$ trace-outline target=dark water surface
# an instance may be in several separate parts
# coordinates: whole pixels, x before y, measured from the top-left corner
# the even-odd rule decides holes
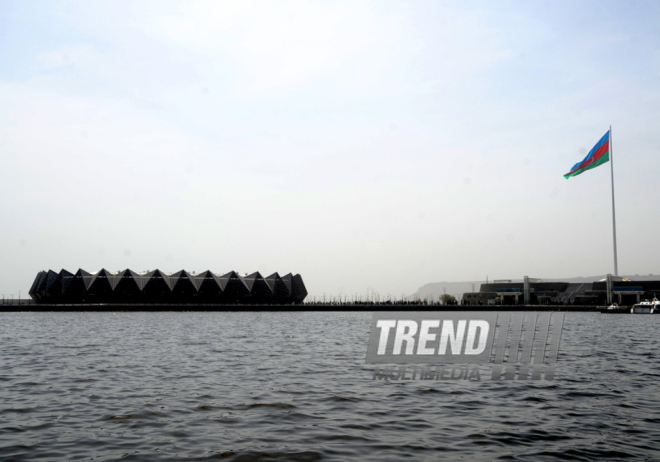
[[[555,381],[492,381],[485,375],[482,381],[373,381],[373,366],[364,363],[371,313],[319,313],[0,313],[0,460],[166,460],[286,461],[517,460],[660,460],[660,375],[659,344],[660,316],[567,313]]]

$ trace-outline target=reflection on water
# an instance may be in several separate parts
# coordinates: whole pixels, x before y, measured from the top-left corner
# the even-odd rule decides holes
[[[225,460],[229,461],[400,460],[579,460],[660,459],[660,407],[658,345],[659,316],[612,315],[567,313],[555,381],[403,381],[372,381],[373,367],[364,363],[371,313],[319,313],[0,313],[2,349],[0,364],[0,460]]]

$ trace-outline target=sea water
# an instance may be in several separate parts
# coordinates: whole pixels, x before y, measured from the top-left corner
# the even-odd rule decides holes
[[[98,460],[174,461],[185,460],[267,461],[536,460],[660,460],[660,316],[567,313],[554,380],[493,381],[483,374],[480,380],[374,380],[374,365],[364,364],[372,314],[363,312],[116,313],[0,313],[0,460]]]

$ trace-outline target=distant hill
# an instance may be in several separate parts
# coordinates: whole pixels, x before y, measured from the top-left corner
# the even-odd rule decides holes
[[[409,296],[410,299],[417,299],[432,298],[436,299],[444,293],[452,295],[459,298],[465,293],[474,291],[478,292],[481,284],[486,283],[486,280],[478,281],[456,282],[439,282],[426,284],[421,287],[414,293]],[[559,282],[580,283],[591,282],[605,279],[607,275],[598,275],[600,276],[584,277],[562,278],[558,279],[542,278],[543,282]],[[635,275],[623,275],[622,277],[631,280],[645,281],[652,280],[660,280],[660,275],[641,275],[637,274]],[[523,282],[522,278],[517,279],[511,279],[512,282]],[[491,284],[494,280],[488,280]]]

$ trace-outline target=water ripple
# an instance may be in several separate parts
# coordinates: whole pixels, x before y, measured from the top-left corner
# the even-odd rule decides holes
[[[660,393],[656,384],[660,373],[656,340],[660,317],[620,316],[574,313],[567,314],[556,379],[552,382],[374,381],[373,368],[364,364],[371,314],[359,313],[0,313],[0,334],[3,344],[0,365],[0,460],[50,461],[54,460],[225,461],[261,461],[540,460],[660,460]]]

